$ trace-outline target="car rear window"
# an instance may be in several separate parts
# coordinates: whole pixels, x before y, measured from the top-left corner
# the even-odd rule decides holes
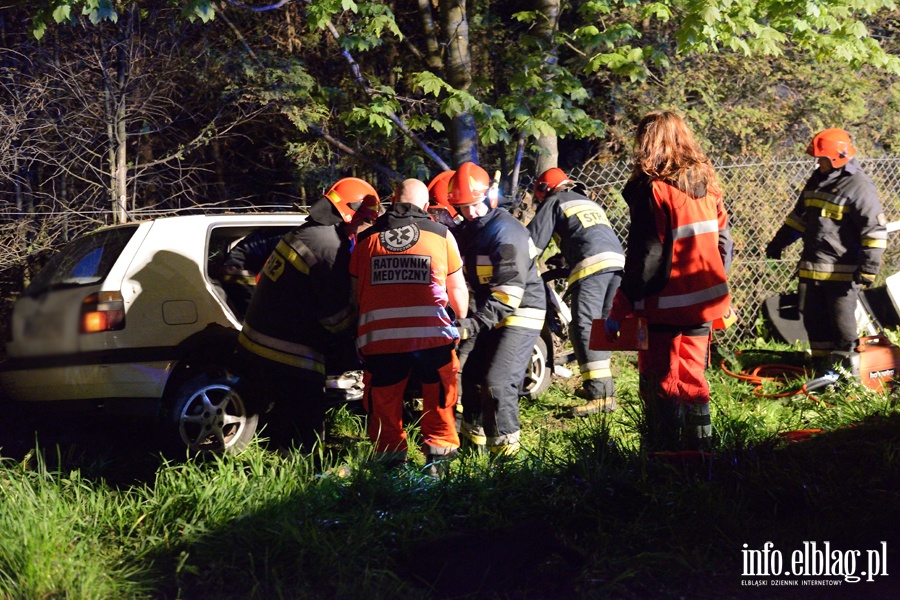
[[[23,293],[29,296],[35,296],[54,289],[94,284],[104,280],[125,246],[138,228],[136,224],[102,230],[77,238],[65,246],[62,250],[52,257],[45,267],[37,274]]]

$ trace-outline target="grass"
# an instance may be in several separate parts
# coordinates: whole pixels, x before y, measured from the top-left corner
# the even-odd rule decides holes
[[[332,413],[328,444],[311,455],[271,453],[257,443],[240,456],[165,463],[148,452],[108,448],[92,451],[66,446],[49,452],[37,447],[18,457],[3,450],[0,462],[0,598],[62,598],[423,598],[459,596],[469,598],[756,598],[808,597],[788,589],[742,587],[742,548],[759,549],[768,541],[788,556],[808,541],[861,552],[887,544],[889,573],[893,574],[900,531],[900,395],[874,393],[854,384],[842,385],[817,397],[766,398],[756,395],[754,384],[727,375],[717,366],[709,370],[717,441],[711,461],[697,463],[654,460],[640,450],[642,420],[633,357],[624,353],[613,360],[621,410],[574,421],[567,414],[577,404],[572,381],[558,381],[539,401],[522,403],[523,452],[511,459],[497,460],[465,453],[440,482],[420,474],[420,454],[411,450],[409,467],[390,474],[372,463],[362,417],[343,408]],[[815,589],[816,597],[895,597],[890,575],[867,582]],[[782,433],[813,427],[824,431],[802,442],[790,442]]]

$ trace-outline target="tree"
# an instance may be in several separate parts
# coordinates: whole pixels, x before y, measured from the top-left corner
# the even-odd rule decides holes
[[[405,173],[426,174],[444,168],[442,156],[449,156],[451,164],[474,158],[484,162],[506,163],[511,159],[507,146],[515,139],[520,149],[524,143],[539,168],[555,163],[555,138],[599,138],[607,134],[601,119],[616,121],[600,98],[612,100],[619,90],[664,80],[672,64],[694,57],[721,55],[779,57],[787,53],[839,60],[855,69],[867,64],[893,74],[900,73],[898,57],[883,50],[864,24],[876,11],[895,8],[892,0],[661,0],[653,3],[630,0],[594,0],[569,3],[541,0],[524,9],[519,1],[451,1],[384,4],[349,0],[285,0],[269,3],[215,3],[209,0],[173,0],[188,20],[212,21],[217,14],[237,15],[247,9],[272,19],[287,14],[304,21],[304,34],[328,66],[312,64],[299,55],[291,58],[294,71],[311,79],[302,103],[292,106],[283,94],[278,98],[279,110],[289,115],[298,131],[330,140],[331,148],[350,148],[356,155]],[[46,0],[32,10],[34,35],[43,35],[50,23],[86,19],[94,23],[119,20],[128,4],[104,0]],[[522,159],[520,150],[512,160],[515,168]]]

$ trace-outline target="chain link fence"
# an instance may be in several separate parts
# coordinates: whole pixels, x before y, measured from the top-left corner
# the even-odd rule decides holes
[[[764,258],[764,248],[783,222],[816,164],[809,158],[785,161],[748,159],[716,162],[735,245],[735,259],[729,276],[734,305],[739,315],[738,323],[718,337],[721,343],[734,346],[744,345],[761,335],[761,305],[767,297],[796,289],[795,271],[801,243],[796,243],[787,249],[782,260],[774,261]],[[44,255],[79,233],[103,223],[101,218],[72,212],[58,215],[33,214],[26,217],[0,214],[0,318],[20,287],[23,276],[33,258]],[[604,207],[614,228],[624,242],[627,238],[629,214],[621,192],[630,174],[630,163],[590,161],[578,169],[571,170],[569,176],[585,185],[590,196]],[[888,221],[900,220],[900,155],[878,158],[858,159],[863,168],[876,184]],[[881,274],[875,286],[882,285],[885,277],[900,270],[900,243],[894,239],[899,233],[890,234]],[[524,180],[519,187],[520,192],[531,191],[532,183]],[[195,206],[189,212],[203,212],[204,206]],[[520,217],[526,223],[530,216],[526,214]]]
[[[738,323],[718,337],[721,343],[732,346],[745,345],[761,334],[761,304],[770,296],[796,290],[795,274],[801,243],[795,243],[785,251],[782,260],[775,261],[764,258],[764,249],[791,210],[802,188],[816,166],[812,159],[769,161],[748,158],[740,160],[714,162],[725,194],[724,200],[735,245],[734,261],[729,277],[734,306],[739,316]],[[628,208],[620,194],[630,174],[630,164],[625,162],[589,162],[568,175],[586,186],[589,195],[605,209],[615,230],[625,243],[629,222]],[[888,221],[900,220],[900,156],[858,159],[863,169],[875,181]],[[875,286],[882,285],[884,278],[900,269],[900,243],[893,238],[900,233],[890,234],[881,273]]]

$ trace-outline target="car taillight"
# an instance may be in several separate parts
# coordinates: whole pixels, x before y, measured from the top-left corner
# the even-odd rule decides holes
[[[90,295],[84,299],[81,310],[80,329],[82,333],[89,333],[120,330],[125,327],[125,320],[124,299],[119,291],[102,291]]]

